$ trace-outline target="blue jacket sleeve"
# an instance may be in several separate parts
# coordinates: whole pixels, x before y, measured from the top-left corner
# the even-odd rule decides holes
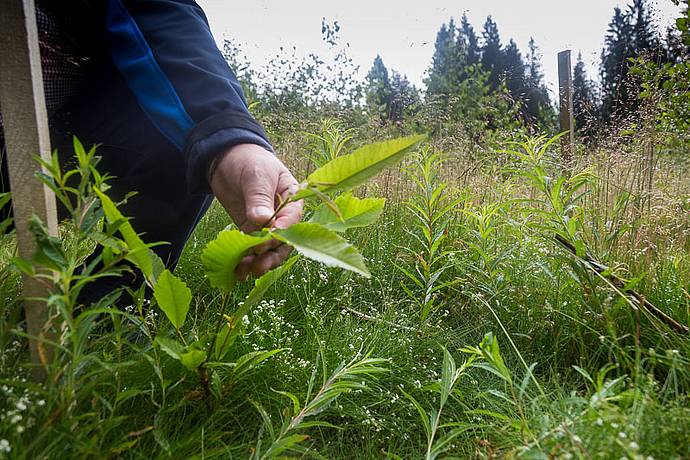
[[[187,166],[187,186],[191,193],[208,192],[207,171],[213,157],[230,147],[242,143],[252,143],[273,150],[262,127],[249,113],[241,87],[216,45],[202,9],[192,0],[107,0],[106,17],[106,33],[111,57],[144,111],[161,133],[183,153]]]

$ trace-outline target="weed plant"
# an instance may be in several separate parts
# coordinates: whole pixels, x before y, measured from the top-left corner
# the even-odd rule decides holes
[[[11,235],[2,236],[0,288],[3,302],[0,316],[0,456],[8,458],[263,458],[291,454],[300,458],[371,459],[371,458],[689,458],[690,343],[687,334],[650,312],[646,301],[681,325],[690,324],[687,202],[690,202],[686,176],[677,163],[660,157],[649,180],[648,155],[621,156],[621,152],[644,152],[644,142],[595,152],[567,169],[560,166],[557,142],[551,138],[518,139],[502,146],[499,169],[457,145],[442,151],[445,167],[432,163],[438,178],[428,194],[407,176],[407,170],[418,173],[425,164],[407,163],[407,169],[392,169],[366,188],[383,192],[389,205],[374,227],[351,228],[345,234],[360,249],[372,278],[298,259],[248,310],[245,324],[221,363],[211,368],[207,395],[198,372],[191,372],[154,340],[177,335],[176,329],[155,306],[146,308],[145,295],[127,294],[132,299],[130,310],[119,311],[104,305],[82,319],[57,318],[57,360],[47,384],[34,384],[28,377],[26,339],[17,298],[20,284]],[[201,258],[208,245],[230,222],[219,206],[213,206],[186,247],[175,275],[191,289],[192,297],[182,332],[188,345],[215,327],[223,307],[229,313],[250,295],[253,286],[241,285],[226,295],[210,285]],[[434,298],[433,320],[419,327],[426,292],[392,264],[415,268],[408,250],[421,247],[409,234],[418,230],[418,218],[403,203],[433,195],[434,187],[446,182],[437,199],[456,204],[444,220],[441,281],[450,283]],[[80,263],[95,243],[81,240],[78,225],[63,228],[63,241],[46,240],[61,249],[58,276]],[[121,240],[118,225],[98,218],[92,229],[102,241]],[[306,217],[315,220],[334,215],[327,204]],[[287,158],[298,158],[300,146],[291,138]],[[53,301],[72,302],[69,288]],[[326,195],[339,212],[338,197]]]

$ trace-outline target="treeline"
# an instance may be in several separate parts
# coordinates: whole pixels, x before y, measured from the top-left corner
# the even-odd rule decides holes
[[[555,104],[546,87],[537,43],[532,38],[524,55],[513,39],[503,44],[497,23],[489,15],[479,35],[464,14],[459,25],[452,19],[441,27],[436,36],[434,55],[424,81],[425,87],[423,93],[408,82],[407,78],[394,71],[389,72],[380,56],[376,58],[367,78],[366,97],[368,108],[383,119],[397,121],[418,110],[423,95],[425,104],[436,104],[450,117],[467,125],[470,131],[510,127],[518,121],[522,128],[555,129]],[[637,114],[649,92],[649,75],[643,75],[642,64],[658,69],[669,69],[685,65],[690,54],[688,43],[684,42],[683,19],[663,34],[655,27],[650,3],[646,0],[635,0],[626,8],[615,8],[608,28],[602,53],[598,83],[589,77],[581,53],[577,57],[573,77],[576,126],[581,135],[590,136]],[[654,84],[662,87],[669,78],[662,78]]]
[[[538,48],[534,40],[530,40],[527,53],[524,57],[513,39],[503,45],[498,26],[490,15],[478,35],[467,16],[463,14],[459,26],[452,18],[447,24],[443,24],[437,34],[432,62],[425,79],[425,102],[439,105],[455,118],[463,120],[467,124],[482,129],[515,124],[516,115],[523,126],[551,126],[555,119],[555,112],[546,87]],[[388,78],[388,71],[379,55],[367,77],[367,104],[376,109],[383,118],[398,121],[405,111],[400,102],[409,101],[413,103],[418,100],[420,92],[410,85],[406,78],[393,71],[393,79]]]

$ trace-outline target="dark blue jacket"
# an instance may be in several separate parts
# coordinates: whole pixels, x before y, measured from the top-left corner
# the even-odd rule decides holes
[[[249,113],[241,87],[216,45],[203,10],[192,0],[106,0],[105,23],[107,45],[114,64],[120,71],[144,112],[163,135],[185,155],[187,163],[186,174],[189,192],[208,191],[207,172],[210,161],[215,155],[233,145],[241,143],[254,143],[272,149],[262,128]]]
[[[45,41],[67,41],[57,30],[51,31],[51,19],[56,18],[70,35],[66,53],[54,52],[54,42],[42,47],[44,73],[49,109],[52,101],[51,87],[62,94],[69,81],[60,81],[60,73],[73,73],[68,64],[78,60],[97,66],[104,59],[112,61],[149,120],[171,144],[185,156],[187,191],[196,194],[209,192],[207,181],[208,166],[214,156],[234,145],[251,142],[272,151],[263,127],[249,114],[241,86],[214,42],[205,14],[193,0],[68,0],[57,2],[39,0],[39,31]],[[65,59],[63,54],[75,55]]]

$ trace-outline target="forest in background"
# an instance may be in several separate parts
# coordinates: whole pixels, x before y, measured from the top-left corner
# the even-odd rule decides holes
[[[424,88],[416,88],[405,75],[387,67],[380,55],[376,57],[363,82],[358,77],[358,68],[347,55],[348,46],[342,44],[340,24],[322,21],[322,38],[335,51],[335,60],[327,62],[313,53],[303,59],[297,58],[295,50],[282,49],[265,68],[254,68],[233,41],[226,40],[224,52],[231,66],[235,69],[248,97],[259,115],[274,113],[279,109],[286,119],[292,111],[342,115],[346,110],[353,121],[350,125],[362,125],[365,120],[416,128],[452,125],[471,141],[479,144],[491,139],[505,139],[502,133],[521,132],[557,132],[557,95],[551,94],[545,84],[540,51],[537,43],[531,38],[526,52],[520,50],[513,39],[503,40],[498,25],[490,15],[478,32],[464,13],[458,24],[453,17],[439,28],[435,40],[433,57],[424,79]],[[573,70],[575,125],[580,139],[590,144],[601,136],[610,136],[612,129],[623,132],[635,127],[642,116],[655,118],[657,128],[673,137],[675,146],[687,145],[687,85],[689,45],[684,35],[686,19],[681,18],[666,30],[659,30],[653,19],[653,8],[647,0],[634,0],[628,7],[614,9],[604,41],[597,77],[593,78],[588,72],[581,54],[577,54]],[[270,117],[269,124],[287,124]]]

